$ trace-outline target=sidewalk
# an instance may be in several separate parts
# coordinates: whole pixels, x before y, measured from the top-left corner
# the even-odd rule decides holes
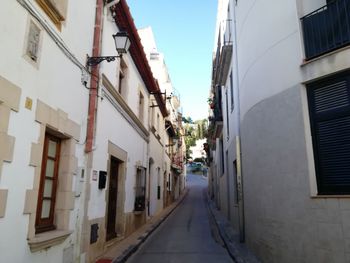
[[[217,209],[215,203],[207,197],[208,206],[209,210],[213,217],[217,226],[219,234],[223,241],[227,250],[236,263],[261,263],[255,256],[247,247],[244,243],[240,243],[239,238],[239,233],[233,229],[231,225],[221,212]]]
[[[176,208],[185,198],[189,190],[186,188],[179,198],[174,203],[170,205],[161,212],[158,215],[154,216],[141,227],[134,232],[133,234],[111,246],[101,257],[97,259],[96,263],[122,263],[126,261],[133,253],[135,253],[142,243],[146,241],[146,240],[155,229],[162,224],[162,223]]]

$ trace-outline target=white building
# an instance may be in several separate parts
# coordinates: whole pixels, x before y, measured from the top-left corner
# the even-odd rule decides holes
[[[89,92],[80,80],[85,67],[86,55],[91,52],[95,6],[94,1],[67,1],[17,0],[19,1],[3,1],[0,13],[0,25],[2,37],[0,43],[0,230],[1,234],[0,245],[1,262],[68,262],[79,261],[81,253],[80,241],[84,211],[83,202],[85,197],[84,188],[85,175],[82,171],[85,166],[84,143],[86,136],[87,110]]]
[[[146,222],[148,216],[158,213],[163,207],[161,196],[156,197],[163,183],[163,144],[158,143],[163,141],[165,126],[163,119],[167,114],[166,105],[146,59],[141,43],[126,1],[122,0],[109,8],[105,7],[98,12],[102,19],[95,27],[95,38],[101,34],[101,45],[95,44],[96,56],[109,56],[116,52],[112,37],[116,32],[125,31],[128,35],[131,43],[128,52],[121,57],[110,63],[101,63],[99,69],[95,66],[91,67],[93,74],[101,77],[97,85],[99,92],[95,94],[93,99],[96,103],[94,115],[90,119],[95,119],[93,134],[87,140],[92,139],[92,145],[87,144],[86,150],[88,154],[88,173],[90,177],[88,188],[86,221],[84,226],[86,235],[84,241],[91,262],[101,255],[114,243],[130,234]],[[151,127],[156,127],[158,138],[151,134]],[[96,78],[91,78],[91,87],[96,82]],[[156,113],[150,105],[157,104]]]
[[[20,0],[2,3],[0,25],[4,37],[0,43],[0,147],[0,262],[93,262],[110,247],[142,225],[150,216],[160,212],[166,203],[165,192],[169,188],[165,179],[170,171],[171,160],[166,151],[168,145],[173,143],[169,131],[165,118],[168,114],[165,99],[153,76],[128,7],[125,0],[116,1]],[[117,53],[112,35],[127,31],[131,44],[129,49],[121,58]]]
[[[191,154],[193,160],[197,158],[202,158],[204,161],[206,157],[206,153],[204,149],[204,143],[206,143],[206,139],[201,139],[196,141],[196,145],[190,147],[190,151],[192,152],[192,156]]]
[[[175,199],[177,199],[180,193],[184,188],[185,177],[184,162],[184,134],[181,121],[182,117],[180,110],[180,98],[172,84],[165,61],[164,54],[157,49],[155,38],[151,27],[146,27],[137,31],[139,32],[146,56],[148,60],[154,76],[157,80],[163,96],[165,96],[167,108],[169,112],[169,116],[164,120],[167,133],[165,138],[167,139],[164,144],[165,148],[164,160],[166,169],[164,171],[164,193],[165,205],[170,204]]]
[[[212,115],[211,134],[211,181],[210,193],[232,224],[240,233],[241,241],[245,241],[263,262],[349,262],[350,249],[348,245],[350,216],[349,203],[350,186],[349,147],[350,86],[349,81],[350,55],[349,48],[350,40],[349,1],[301,1],[297,0],[281,1],[235,1],[223,0],[219,2],[214,56],[212,92],[216,102]]]

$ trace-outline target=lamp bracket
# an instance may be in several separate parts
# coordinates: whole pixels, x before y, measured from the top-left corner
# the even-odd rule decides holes
[[[110,61],[115,61],[116,58],[119,58],[123,55],[119,55],[117,56],[107,56],[95,57],[91,57],[87,56],[87,63],[86,61],[87,66],[95,66],[102,62],[103,61],[112,62]]]

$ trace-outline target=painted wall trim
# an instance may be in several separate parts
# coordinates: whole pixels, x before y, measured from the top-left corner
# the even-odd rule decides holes
[[[124,100],[122,96],[117,92],[111,83],[108,79],[103,73],[102,76],[102,82],[103,86],[102,88],[103,96],[108,99],[108,100],[129,123],[141,136],[142,138],[148,142],[149,142],[149,137],[150,133],[148,131],[135,114],[127,104]]]

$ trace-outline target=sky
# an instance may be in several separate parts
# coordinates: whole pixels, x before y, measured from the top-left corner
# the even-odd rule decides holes
[[[214,41],[215,26],[217,7],[217,0],[127,0],[132,15],[137,28],[143,28],[151,25],[154,34],[158,51],[164,54],[165,60],[173,86],[180,94],[181,103],[184,117],[190,117],[194,120],[203,119],[208,117],[208,100],[211,78],[212,56]]]

